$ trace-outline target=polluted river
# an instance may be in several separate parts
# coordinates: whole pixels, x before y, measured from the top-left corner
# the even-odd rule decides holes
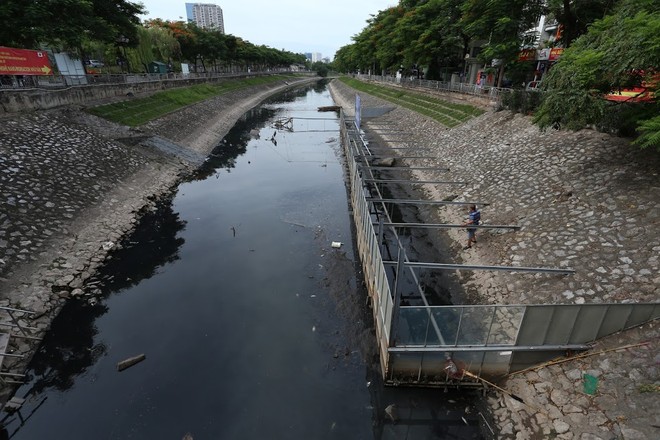
[[[126,238],[97,278],[103,293],[99,297],[71,301],[61,312],[27,370],[28,380],[14,395],[26,399],[20,411],[3,418],[6,439],[375,439],[480,438],[478,399],[467,394],[439,389],[383,387],[380,374],[372,317],[353,246],[337,112],[317,112],[318,107],[334,105],[324,82],[280,94],[245,114],[212,153],[195,175],[143,217],[134,234]],[[119,373],[118,362],[143,353],[146,359]]]

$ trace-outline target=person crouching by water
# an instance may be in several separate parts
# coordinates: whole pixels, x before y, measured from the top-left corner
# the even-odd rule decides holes
[[[467,219],[461,226],[475,225],[479,225],[480,221],[480,211],[477,210],[476,205],[469,205],[469,211]],[[475,244],[477,243],[476,236],[476,228],[467,228],[467,235],[468,237],[466,246],[462,249],[466,250],[471,248],[473,243]]]

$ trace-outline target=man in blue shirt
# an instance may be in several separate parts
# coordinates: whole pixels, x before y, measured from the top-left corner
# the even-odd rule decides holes
[[[469,211],[467,220],[461,226],[475,225],[479,225],[480,221],[480,213],[477,209],[475,204],[469,206]],[[463,249],[465,250],[470,249],[473,243],[476,244],[476,228],[468,228],[467,233],[468,237],[466,246]]]

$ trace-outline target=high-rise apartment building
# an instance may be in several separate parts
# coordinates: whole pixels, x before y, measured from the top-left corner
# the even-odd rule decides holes
[[[186,9],[187,19],[189,22],[193,22],[198,26],[202,28],[213,29],[219,30],[220,32],[224,33],[224,26],[223,13],[221,7],[215,4],[201,3],[186,3]]]

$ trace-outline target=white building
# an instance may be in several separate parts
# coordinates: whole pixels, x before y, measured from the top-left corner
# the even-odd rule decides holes
[[[311,60],[313,63],[317,62],[322,61],[322,54],[320,53],[312,53],[311,56],[312,54]]]
[[[223,13],[221,7],[215,4],[201,3],[186,3],[186,8],[187,20],[194,23],[201,28],[214,29],[218,30],[223,33],[225,32],[224,27]]]

